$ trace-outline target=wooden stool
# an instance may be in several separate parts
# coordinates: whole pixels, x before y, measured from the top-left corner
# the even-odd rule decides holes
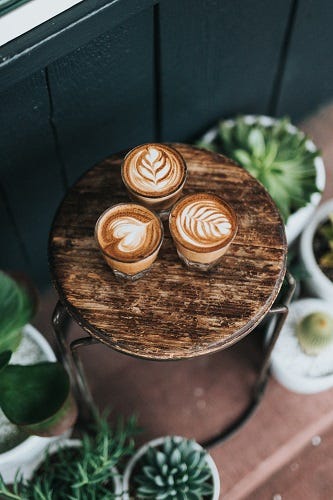
[[[70,364],[64,327],[68,313],[90,336],[72,342],[71,346],[76,368],[74,375],[86,399],[90,397],[77,355],[77,347],[99,341],[123,353],[151,360],[177,360],[212,353],[230,346],[252,331],[269,312],[281,315],[275,322],[275,329],[259,377],[252,403],[232,428],[211,439],[208,444],[215,444],[235,430],[251,414],[261,398],[268,372],[269,356],[284,321],[293,286],[291,277],[283,306],[273,307],[285,275],[287,248],[283,224],[274,203],[264,188],[245,170],[223,156],[181,144],[172,144],[184,157],[188,167],[188,178],[184,192],[213,191],[220,195],[233,206],[237,214],[239,227],[237,236],[219,265],[209,273],[203,273],[185,268],[178,257],[166,223],[164,223],[165,237],[157,260],[148,274],[138,281],[118,282],[105,262],[94,240],[94,226],[100,214],[112,204],[129,201],[119,173],[124,154],[114,155],[87,171],[68,192],[55,217],[51,231],[49,245],[49,258],[52,277],[60,299],[53,317],[54,327],[61,345],[65,363]]]

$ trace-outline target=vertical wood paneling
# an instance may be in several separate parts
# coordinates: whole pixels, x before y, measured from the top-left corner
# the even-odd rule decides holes
[[[20,238],[16,230],[14,221],[9,211],[5,196],[4,195],[2,187],[0,185],[0,232],[1,236],[0,255],[0,269],[10,271],[21,270],[26,270],[28,266],[28,263],[25,257],[24,252],[22,249]]]
[[[153,36],[153,9],[149,8],[117,27],[110,33],[101,36],[92,42],[48,67],[48,73],[53,104],[53,122],[56,128],[62,155],[70,182],[77,178],[79,174],[110,153],[154,139]]]
[[[162,135],[164,140],[182,140],[187,139],[203,131],[219,118],[240,113],[267,113],[291,3],[290,0],[249,0],[245,2],[241,0],[161,0],[160,5],[160,45],[161,49],[160,60],[162,71],[161,91],[162,97]]]
[[[333,98],[333,58],[332,54],[333,44],[333,9],[331,0],[298,0],[296,17],[288,53],[277,111],[279,115],[287,114],[292,116],[293,120],[298,120]]]
[[[59,170],[59,166],[55,156],[54,143],[51,129],[49,125],[49,98],[44,71],[40,71],[27,79],[22,81],[0,94],[0,121],[2,125],[0,131],[0,181],[5,189],[12,214],[15,219],[18,230],[25,245],[31,267],[23,270],[31,273],[36,282],[45,284],[48,275],[47,256],[47,243],[50,224],[55,210],[61,198],[63,192]],[[8,255],[11,266],[16,267],[12,256]]]

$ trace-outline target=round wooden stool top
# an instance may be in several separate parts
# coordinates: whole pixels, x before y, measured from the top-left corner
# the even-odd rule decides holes
[[[198,272],[184,267],[178,257],[165,222],[165,237],[157,260],[147,275],[135,282],[118,282],[105,262],[94,240],[94,226],[100,214],[110,205],[129,200],[121,180],[120,169],[123,155],[114,155],[89,170],[69,191],[57,212],[50,235],[49,252],[51,272],[61,300],[72,317],[90,334],[109,346],[124,353],[147,359],[158,360],[189,358],[214,352],[227,347],[244,337],[262,320],[277,296],[285,273],[287,247],[283,224],[275,205],[266,191],[248,172],[223,156],[181,144],[172,144],[184,157],[188,167],[188,177],[184,192],[211,191],[220,195],[233,206],[238,216],[238,234],[218,266],[209,273]]]

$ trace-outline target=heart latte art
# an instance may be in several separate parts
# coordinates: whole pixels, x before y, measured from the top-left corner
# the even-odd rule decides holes
[[[232,227],[230,220],[222,210],[216,202],[208,200],[199,200],[188,204],[183,209],[178,215],[176,219],[176,224],[179,234],[184,241],[196,246],[203,248],[208,248],[224,240],[231,233]]]
[[[140,195],[155,197],[165,196],[171,194],[181,186],[185,179],[186,172],[186,168],[183,160],[179,153],[171,148],[161,144],[146,144],[148,145],[138,146],[127,155],[124,161],[122,173],[124,182],[131,190]]]
[[[96,225],[96,237],[99,245],[104,254],[111,258],[126,262],[132,262],[144,258],[149,255],[157,249],[162,239],[163,233],[161,222],[155,214],[145,207],[132,203],[115,205],[102,214]]]
[[[150,222],[145,223],[133,217],[125,216],[118,219],[111,221],[107,229],[110,234],[110,238],[117,247],[120,252],[138,252],[146,246],[146,239],[149,233]]]

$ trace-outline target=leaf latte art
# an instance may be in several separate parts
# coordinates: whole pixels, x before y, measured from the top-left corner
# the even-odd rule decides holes
[[[224,240],[230,235],[232,228],[231,223],[226,214],[222,212],[218,204],[210,200],[198,200],[188,204],[177,214],[176,224],[179,234],[184,241],[192,244],[198,247],[204,248],[208,248]]]
[[[154,145],[155,146],[148,146],[136,153],[131,162],[131,174],[130,172],[131,181],[135,187],[145,191],[162,192],[169,189],[172,190],[179,181],[181,174],[177,158],[172,155],[167,153],[166,150]]]
[[[152,234],[151,222],[143,222],[131,216],[123,216],[111,221],[108,228],[111,238],[120,252],[128,253],[129,252],[137,252],[146,248],[150,245]]]

